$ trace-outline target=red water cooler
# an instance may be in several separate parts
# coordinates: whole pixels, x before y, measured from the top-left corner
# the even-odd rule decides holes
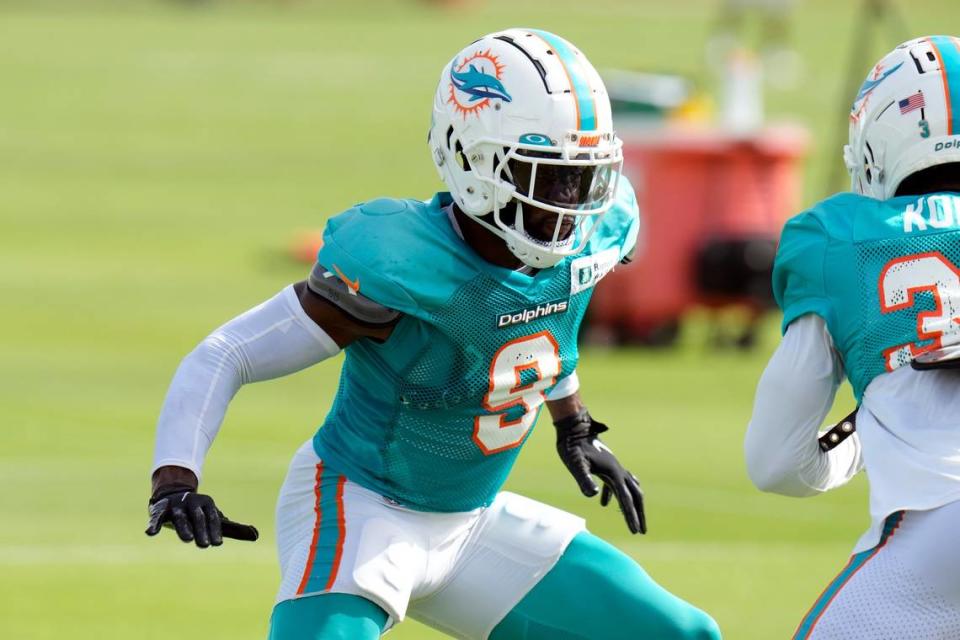
[[[590,326],[608,330],[623,341],[642,341],[664,327],[675,327],[683,313],[695,305],[721,306],[738,303],[757,310],[770,303],[769,276],[777,240],[784,221],[798,211],[802,186],[802,163],[809,141],[804,129],[790,126],[770,127],[748,135],[734,135],[708,128],[675,128],[667,127],[646,131],[641,130],[624,135],[625,172],[635,186],[644,225],[639,255],[631,265],[617,269],[596,288],[590,308]]]

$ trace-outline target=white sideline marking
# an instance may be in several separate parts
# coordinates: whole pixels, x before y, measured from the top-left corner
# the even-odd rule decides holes
[[[224,549],[231,543],[228,539],[220,549],[198,550],[171,539],[168,544],[158,540],[156,545],[117,544],[65,545],[0,545],[0,567],[51,565],[134,565],[215,563],[220,564],[239,564],[272,567],[277,563],[274,546],[265,544],[260,549],[245,544],[242,548]],[[782,560],[810,554],[832,553],[837,545],[828,541],[805,544],[760,542],[660,542],[644,541],[640,543],[616,538],[615,542],[631,555],[662,561],[689,561],[707,559],[728,560],[735,557],[753,558],[762,557]]]
[[[107,545],[103,544],[75,545],[0,545],[0,566],[72,565],[193,564],[199,562],[225,564],[251,564],[269,566],[277,563],[274,545],[263,545],[260,549],[246,543],[226,540],[223,547],[203,550],[192,548],[175,540],[159,541],[154,545]],[[223,548],[242,544],[246,548],[228,549]],[[183,545],[178,549],[177,544]]]
[[[798,558],[835,553],[837,547],[841,548],[841,555],[849,548],[849,541],[835,542],[823,541],[800,543],[768,541],[722,542],[716,541],[694,542],[638,542],[630,539],[625,542],[621,540],[616,540],[617,546],[643,563],[644,559],[659,561],[699,562],[703,560],[725,562],[729,564],[732,559],[754,559],[761,557],[786,563],[796,563]]]
[[[849,507],[842,504],[818,504],[816,509],[797,509],[788,504],[779,504],[782,500],[771,500],[771,496],[755,491],[750,495],[745,495],[741,489],[706,487],[665,483],[657,486],[657,495],[659,500],[674,507],[680,506],[696,511],[732,515],[761,516],[765,518],[774,518],[779,521],[812,522],[825,522],[833,518],[841,519],[849,517]],[[642,475],[639,484],[644,488]]]

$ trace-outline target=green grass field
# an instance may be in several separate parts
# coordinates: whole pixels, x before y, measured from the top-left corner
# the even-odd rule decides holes
[[[0,637],[6,639],[263,638],[278,578],[274,557],[273,503],[291,454],[320,423],[335,388],[338,366],[332,362],[284,380],[252,386],[239,394],[210,457],[203,486],[231,516],[260,525],[262,540],[203,552],[177,543],[171,535],[152,541],[143,535],[154,424],[167,383],[181,357],[212,328],[306,274],[282,253],[295,231],[319,228],[326,217],[359,200],[381,195],[426,197],[439,188],[424,141],[436,76],[447,58],[473,37],[509,25],[534,25],[559,32],[578,44],[599,67],[623,66],[702,73],[702,43],[713,15],[712,2],[492,2],[445,12],[414,2],[216,3],[200,7],[140,2],[9,2],[0,4],[0,533]],[[626,550],[665,586],[714,614],[731,640],[785,638],[839,567],[868,520],[864,481],[817,500],[799,501],[756,493],[745,476],[740,447],[756,380],[777,338],[772,316],[762,346],[752,354],[710,353],[697,321],[690,323],[678,349],[664,352],[584,350],[580,371],[586,397],[597,416],[614,427],[607,441],[640,477],[647,494],[650,535],[630,538],[616,511],[583,499],[555,456],[548,423],[534,433],[507,487],[585,516],[592,530]],[[848,50],[853,11],[845,2],[804,2],[794,34],[808,69],[801,88],[771,96],[773,113],[794,115],[810,124],[816,143],[806,198],[818,198],[827,160],[840,157],[831,146]],[[933,0],[910,2],[911,33],[958,30],[960,8]],[[440,636],[410,621],[390,635],[398,640]],[[834,415],[846,414],[851,400],[845,395]]]

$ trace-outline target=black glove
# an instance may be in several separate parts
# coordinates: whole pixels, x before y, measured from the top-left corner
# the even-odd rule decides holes
[[[621,465],[609,448],[598,439],[597,435],[608,430],[607,426],[592,419],[586,409],[582,409],[577,413],[553,423],[557,431],[557,450],[564,463],[578,483],[583,494],[588,497],[596,495],[599,490],[590,474],[598,476],[604,484],[601,499],[602,507],[610,503],[611,495],[615,495],[631,533],[645,534],[647,529],[643,505],[643,495],[637,479]]]
[[[211,496],[196,493],[192,487],[185,485],[168,485],[157,490],[149,501],[149,521],[145,533],[150,536],[155,536],[163,526],[174,528],[183,542],[195,541],[198,547],[203,548],[221,545],[224,537],[240,540],[255,541],[260,536],[254,526],[237,523],[226,518],[216,506]]]

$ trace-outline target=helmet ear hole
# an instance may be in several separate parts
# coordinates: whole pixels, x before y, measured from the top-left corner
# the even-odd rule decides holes
[[[865,141],[865,146],[866,150],[869,154],[868,158],[865,154],[864,159],[865,174],[868,184],[872,184],[872,169],[876,162],[876,157],[869,141]]]
[[[471,169],[470,165],[468,160],[463,152],[463,148],[461,142],[457,140],[454,147],[454,155],[458,164],[463,171],[470,171]]]

